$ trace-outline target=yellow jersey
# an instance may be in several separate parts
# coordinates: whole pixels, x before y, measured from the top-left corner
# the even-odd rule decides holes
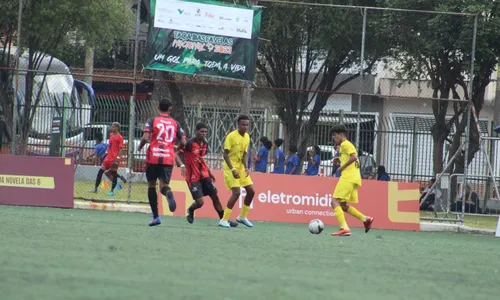
[[[238,169],[244,167],[245,165],[243,161],[244,154],[248,152],[248,150],[250,143],[250,137],[248,133],[246,133],[242,136],[238,131],[239,130],[234,130],[227,135],[224,142],[224,150],[229,150],[229,158],[231,162],[233,167]],[[224,161],[223,168],[229,170],[228,164]]]
[[[360,163],[358,158],[357,160],[345,168],[341,173],[340,180],[343,180],[361,186],[361,182]],[[346,140],[340,144],[340,166],[346,164],[349,159],[351,154],[357,154],[357,151],[354,145],[350,141]]]

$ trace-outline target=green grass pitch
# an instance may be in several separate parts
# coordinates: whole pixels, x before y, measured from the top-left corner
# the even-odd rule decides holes
[[[328,234],[337,228],[328,227],[321,235],[310,235],[306,225],[267,223],[256,222],[252,229],[241,226],[233,229],[218,228],[216,220],[197,219],[194,224],[188,224],[184,218],[164,217],[162,225],[151,228],[147,226],[150,216],[146,214],[25,207],[0,206],[0,299],[65,299],[225,299],[250,300],[261,299],[384,299],[498,299],[500,271],[500,240],[492,237],[461,234],[408,232],[373,230],[366,234],[360,229],[354,229],[352,237],[332,237]]]

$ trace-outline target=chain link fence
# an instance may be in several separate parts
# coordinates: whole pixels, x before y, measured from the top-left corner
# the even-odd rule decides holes
[[[56,56],[58,45],[44,55],[39,64],[34,68],[28,50],[24,47],[17,66],[15,26],[6,27],[0,21],[0,71],[1,89],[0,150],[2,154],[53,155],[75,158],[75,199],[89,199],[111,201],[147,201],[144,167],[145,151],[137,151],[145,121],[156,113],[158,100],[163,97],[170,97],[175,104],[174,115],[191,135],[198,122],[206,123],[209,129],[208,141],[210,149],[207,160],[211,169],[220,169],[222,165],[222,146],[225,135],[235,128],[235,120],[247,103],[252,120],[251,135],[253,152],[257,152],[259,139],[265,135],[269,140],[284,139],[282,150],[286,153],[292,145],[298,147],[300,156],[304,161],[307,148],[318,144],[321,151],[320,176],[334,176],[331,160],[336,154],[330,136],[332,125],[345,124],[350,138],[358,147],[364,179],[376,179],[378,166],[384,166],[392,180],[420,182],[423,190],[429,181],[440,173],[468,135],[467,107],[471,94],[470,78],[477,19],[475,14],[417,11],[408,3],[406,9],[388,9],[380,7],[349,7],[318,2],[306,3],[259,0],[264,5],[256,78],[248,99],[247,84],[218,78],[198,77],[142,70],[133,71],[133,65],[141,66],[146,47],[147,24],[139,23],[136,27],[137,38],[114,42],[112,50],[95,48],[94,68],[85,68],[85,47],[74,45],[75,54]],[[484,91],[478,119],[482,137],[488,138],[484,146],[479,147],[478,139],[472,139],[470,149],[475,155],[466,169],[454,167],[453,172],[467,175],[469,189],[479,200],[474,212],[469,209],[466,213],[498,213],[498,197],[493,191],[486,160],[490,161],[497,177],[500,169],[494,118],[497,85],[495,73],[490,75]],[[105,177],[100,186],[101,193],[91,193],[100,162],[94,151],[97,137],[101,134],[106,144],[112,122],[121,123],[120,131],[125,140],[126,148],[120,155],[119,174],[124,178],[114,196],[107,196],[105,191],[112,185]],[[61,122],[62,138],[57,142],[53,141],[52,130],[57,120]],[[274,149],[268,157],[268,171],[272,171]],[[457,211],[455,199],[448,204],[448,211]],[[444,79],[457,75],[450,71],[458,72],[457,80],[449,83]],[[137,50],[138,62],[132,58]],[[449,189],[459,189],[458,184]]]

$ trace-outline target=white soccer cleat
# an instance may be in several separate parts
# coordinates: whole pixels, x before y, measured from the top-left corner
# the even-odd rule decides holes
[[[249,227],[253,227],[253,225],[247,218],[243,218],[239,216],[238,216],[236,220],[237,220],[237,222],[241,223],[246,226]]]
[[[229,222],[230,221],[224,220],[221,219],[219,223],[219,226],[222,227],[227,228],[231,228],[231,226]]]

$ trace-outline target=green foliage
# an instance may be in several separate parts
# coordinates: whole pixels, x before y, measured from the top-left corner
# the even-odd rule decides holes
[[[409,80],[413,80],[417,78],[430,78],[435,98],[447,98],[451,95],[455,100],[460,98],[469,100],[470,93],[468,83],[471,65],[474,16],[463,16],[436,14],[402,13],[386,13],[384,20],[390,30],[386,34],[393,35],[396,42],[396,57],[402,67],[397,71],[400,76]],[[486,88],[489,84],[491,75],[497,66],[500,55],[500,42],[497,35],[500,29],[499,1],[483,0],[472,0],[468,1],[454,0],[423,0],[415,1],[393,0],[386,0],[383,4],[391,7],[478,14],[477,39],[476,44],[474,80],[471,100],[478,114],[483,107]],[[442,172],[442,153],[443,145],[450,133],[451,126],[455,126],[456,132],[451,142],[450,153],[454,153],[462,143],[460,137],[466,129],[465,105],[454,105],[454,115],[450,121],[446,120],[449,101],[434,101],[432,107],[436,122],[432,130],[434,141],[434,172]],[[462,172],[464,160],[472,161],[475,154],[479,149],[479,134],[472,125],[471,134],[471,145],[468,157],[459,156],[454,167],[455,172]]]
[[[376,61],[390,51],[390,44],[384,36],[375,31],[372,37],[366,40],[365,65],[360,66],[363,21],[361,9],[352,9],[299,5],[285,5],[277,3],[267,3],[263,12],[261,35],[263,39],[259,46],[260,57],[257,63],[258,69],[263,73],[274,92],[277,102],[278,114],[285,124],[290,143],[299,146],[299,156],[304,156],[310,134],[300,135],[300,129],[305,125],[305,132],[310,132],[317,122],[320,114],[332,92],[338,91],[342,86],[359,76],[361,72],[370,72]],[[301,121],[305,110],[314,100],[314,105],[308,121]],[[376,1],[351,1],[351,5],[376,6]],[[349,77],[341,81],[337,80],[339,74],[351,68]],[[325,3],[346,4],[345,1],[312,1],[316,3]],[[369,26],[375,26],[378,21],[376,17],[369,16]],[[296,91],[283,91],[283,89],[292,89]]]

